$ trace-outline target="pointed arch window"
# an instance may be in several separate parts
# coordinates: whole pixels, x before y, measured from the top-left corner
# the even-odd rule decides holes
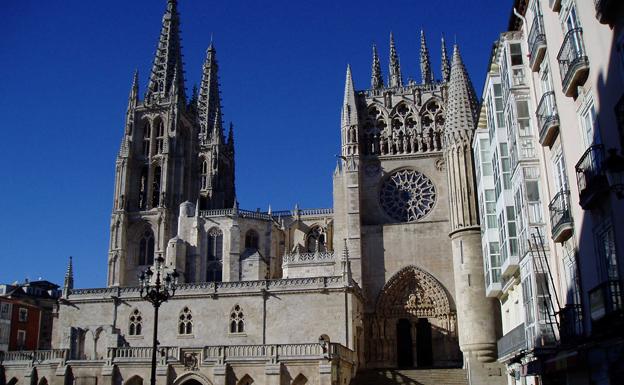
[[[258,250],[259,244],[259,238],[258,234],[255,230],[251,229],[252,230],[248,230],[245,236],[245,249]]]
[[[138,265],[149,265],[153,264],[154,260],[154,236],[152,231],[150,228],[146,228],[140,241],[139,250],[139,258]]]
[[[147,198],[148,176],[148,170],[147,166],[143,166],[141,170],[139,185],[139,198],[138,205],[140,210],[147,210]]]
[[[128,334],[132,336],[137,336],[142,335],[142,317],[141,313],[138,309],[134,309],[130,316],[129,321],[129,327]]]
[[[306,238],[307,252],[323,252],[327,251],[326,240],[326,234],[325,230],[320,226],[314,226],[308,233]]]
[[[150,156],[150,148],[151,130],[151,126],[149,122],[146,122],[144,126],[143,133],[143,145],[142,149],[143,155],[146,159]]]
[[[232,309],[230,316],[230,333],[244,333],[244,314],[242,309],[239,305],[235,305]]]
[[[222,282],[223,241],[223,234],[221,230],[213,226],[208,232],[207,253],[206,276],[206,282]]]
[[[164,147],[165,133],[164,124],[162,120],[158,122],[157,129],[157,136],[156,140],[157,146],[157,152],[159,153],[163,153]]]
[[[202,163],[201,170],[201,189],[205,189],[204,190],[208,188],[208,161],[204,159]]]
[[[184,307],[180,313],[179,318],[178,330],[178,334],[183,335],[189,335],[193,334],[193,323],[192,312],[188,307]]]
[[[161,166],[155,166],[154,171],[152,185],[152,207],[160,207],[162,204],[160,197],[161,193]]]

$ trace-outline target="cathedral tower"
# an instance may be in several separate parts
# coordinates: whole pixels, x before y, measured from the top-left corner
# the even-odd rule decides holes
[[[116,163],[115,187],[108,260],[108,286],[123,286],[135,284],[139,271],[154,263],[155,258],[164,256],[168,241],[176,235],[179,206],[186,201],[196,202],[199,198],[205,208],[231,207],[234,194],[234,155],[232,133],[225,141],[221,119],[215,48],[211,43],[204,66],[200,94],[187,105],[179,27],[180,23],[176,0],[168,0],[148,85],[143,101],[139,99],[139,78],[135,73],[129,97],[124,134]]]

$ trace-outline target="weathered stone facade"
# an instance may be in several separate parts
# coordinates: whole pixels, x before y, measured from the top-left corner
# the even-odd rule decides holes
[[[55,326],[54,349],[25,366],[18,355],[6,356],[3,366],[5,379],[32,377],[59,384],[72,380],[79,384],[140,384],[149,378],[153,306],[140,299],[136,276],[162,255],[166,266],[181,272],[181,283],[173,298],[162,305],[159,327],[158,384],[258,384],[349,384],[361,369],[406,367],[465,368],[473,384],[495,384],[504,381],[494,361],[497,317],[491,300],[485,297],[482,262],[470,146],[477,108],[475,95],[456,46],[451,65],[443,41],[442,80],[435,81],[423,33],[421,37],[422,83],[403,83],[396,48],[391,36],[389,84],[384,84],[376,48],[373,52],[373,72],[370,90],[356,92],[349,68],[347,72],[341,127],[341,155],[333,177],[334,209],[253,212],[239,209],[234,190],[234,140],[231,128],[226,140],[221,121],[215,47],[211,44],[204,67],[201,89],[188,102],[184,94],[176,1],[169,0],[149,86],[143,100],[139,100],[137,76],[132,87],[125,131],[118,159],[109,259],[108,288],[96,289],[66,289]]]

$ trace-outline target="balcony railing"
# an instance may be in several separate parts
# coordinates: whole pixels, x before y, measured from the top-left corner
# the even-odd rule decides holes
[[[616,312],[621,312],[623,306],[623,302],[621,284],[619,280],[608,280],[589,291],[590,307],[590,313],[592,321],[595,322],[599,321]]]
[[[584,209],[591,209],[599,202],[599,198],[608,190],[608,183],[604,171],[604,149],[603,145],[599,144],[590,146],[584,153],[579,161],[576,165],[577,181],[580,204]]]
[[[582,36],[582,28],[576,28],[567,32],[557,57],[559,64],[560,72],[562,80],[562,85],[563,93],[567,96],[576,96],[576,88],[584,84],[587,78],[589,70],[589,61],[584,46]]]
[[[596,17],[600,23],[605,24],[612,24],[618,20],[618,16],[621,16],[621,12],[623,9],[621,0],[594,0],[595,6]]]
[[[552,237],[555,242],[563,242],[571,237],[573,230],[573,222],[570,207],[570,194],[569,190],[563,190],[558,193],[555,196],[552,200],[549,205],[550,216],[552,233]]]
[[[568,304],[559,312],[560,320],[560,339],[562,344],[572,344],[583,336],[583,329],[582,306],[579,304]]]
[[[522,351],[527,349],[527,344],[525,332],[525,327],[524,322],[507,333],[500,339],[497,341],[498,355],[499,360],[512,355],[516,355]]]
[[[530,59],[529,60],[532,71],[538,71],[540,64],[545,56],[546,48],[546,39],[542,16],[538,14],[534,17],[528,37],[529,55]]]
[[[59,361],[63,361],[67,360],[69,352],[68,349],[55,349],[51,350],[42,350],[28,351],[24,350],[18,351],[8,351],[6,352],[0,351],[0,362],[7,361],[24,361],[40,363],[42,362]]]
[[[539,140],[541,145],[550,147],[553,143],[559,130],[560,125],[558,111],[556,106],[555,95],[553,91],[550,91],[543,94],[540,100],[536,113],[539,126],[539,134],[540,132]]]

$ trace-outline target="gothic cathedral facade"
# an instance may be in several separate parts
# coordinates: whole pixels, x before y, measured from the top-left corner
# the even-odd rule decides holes
[[[157,379],[158,384],[327,384],[364,383],[360,373],[379,368],[463,368],[463,378],[473,384],[502,384],[506,380],[496,360],[497,318],[495,302],[485,297],[483,268],[471,142],[476,123],[478,101],[456,45],[449,59],[443,40],[441,78],[435,79],[425,38],[421,32],[421,82],[403,81],[395,45],[391,35],[389,72],[385,81],[375,46],[373,52],[371,84],[368,89],[357,91],[348,67],[340,125],[341,155],[333,176],[333,209],[301,209],[261,212],[240,209],[236,200],[234,168],[235,150],[232,124],[226,134],[222,123],[216,48],[209,44],[200,87],[188,99],[185,93],[176,0],[168,0],[157,50],[146,91],[140,98],[138,77],[135,73],[128,102],[126,123],[117,160],[106,288],[74,289],[69,273],[54,329],[53,344],[61,354],[27,369],[4,365],[6,379],[26,373],[60,384],[70,378],[78,384],[140,384],[149,380],[152,306],[139,298],[137,275],[163,258],[166,268],[176,268],[181,275],[178,290],[161,309]]]

